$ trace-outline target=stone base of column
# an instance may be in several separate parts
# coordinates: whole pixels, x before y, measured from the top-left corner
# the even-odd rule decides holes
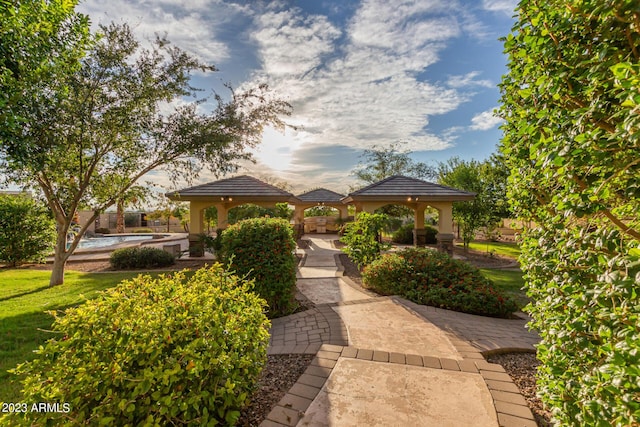
[[[437,243],[437,247],[439,251],[444,252],[451,256],[453,255],[454,243],[454,238],[455,238],[454,234],[448,233],[439,233],[436,235]]]
[[[421,247],[427,246],[426,245],[426,239],[427,233],[426,229],[414,229],[413,232],[414,242],[414,246]]]
[[[188,238],[189,242],[189,257],[204,257],[204,245],[199,234],[189,234]]]

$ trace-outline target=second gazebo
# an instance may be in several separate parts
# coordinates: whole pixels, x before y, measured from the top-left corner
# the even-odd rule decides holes
[[[427,207],[435,208],[439,214],[437,239],[439,250],[452,254],[454,237],[453,230],[453,218],[452,214],[453,202],[472,200],[476,194],[405,176],[396,175],[382,180],[351,193],[341,201],[346,204],[353,204],[356,209],[356,215],[363,211],[372,213],[377,209],[386,205],[393,204],[406,206],[414,210],[415,214],[414,245],[421,246],[425,244],[426,232],[424,222],[424,214]]]

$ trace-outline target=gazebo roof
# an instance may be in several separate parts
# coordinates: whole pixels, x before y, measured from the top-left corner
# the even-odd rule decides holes
[[[267,198],[269,199],[288,200],[294,198],[293,194],[269,184],[247,175],[243,175],[208,183],[172,192],[165,194],[168,198],[176,200],[187,200],[217,197],[258,198],[263,200]]]
[[[320,188],[318,189],[312,190],[296,196],[300,200],[304,202],[313,203],[330,203],[341,204],[341,200],[346,196],[324,188]]]
[[[395,175],[387,178],[358,190],[349,194],[343,201],[347,203],[352,201],[363,200],[403,200],[409,197],[418,199],[422,201],[455,201],[472,200],[476,194],[432,183],[418,179],[399,175]]]

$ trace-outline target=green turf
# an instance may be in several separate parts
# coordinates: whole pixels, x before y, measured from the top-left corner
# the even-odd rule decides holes
[[[507,257],[515,259],[520,255],[520,249],[516,243],[502,242],[480,241],[472,241],[469,246],[471,250],[489,254],[492,253],[499,256]],[[462,242],[457,246],[462,247]]]
[[[114,286],[122,280],[136,276],[140,273],[86,273],[71,271],[65,272],[65,284],[54,287],[48,287],[50,272],[24,269],[0,269],[0,385],[0,402],[20,401],[20,384],[14,376],[6,371],[21,363],[34,357],[32,352],[54,335],[47,331],[51,326],[53,318],[45,311],[50,310],[59,310],[76,305],[96,296],[97,292]]]
[[[514,298],[520,308],[528,304],[529,300],[522,288],[524,285],[523,273],[519,270],[481,269],[480,268],[481,273],[494,282],[495,286]]]

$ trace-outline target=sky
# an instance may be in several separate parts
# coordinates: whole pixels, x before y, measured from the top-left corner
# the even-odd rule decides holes
[[[276,95],[293,105],[293,114],[285,120],[296,127],[282,132],[266,128],[261,146],[253,150],[256,163],[245,165],[238,173],[287,182],[295,194],[313,188],[324,187],[346,194],[356,183],[352,171],[362,159],[363,150],[401,143],[414,160],[432,164],[457,156],[467,160],[484,160],[494,152],[501,137],[500,120],[491,113],[498,106],[500,95],[498,85],[507,68],[501,38],[509,34],[517,0],[306,0],[302,1],[144,0],[84,0],[77,9],[90,16],[92,23],[128,22],[139,39],[152,39],[156,33],[163,34],[175,45],[216,66],[220,72],[194,76],[193,83],[206,91],[224,91],[224,82],[240,90],[267,82]],[[149,179],[174,190],[163,173],[154,173]],[[205,173],[194,184],[216,180],[211,174]]]

